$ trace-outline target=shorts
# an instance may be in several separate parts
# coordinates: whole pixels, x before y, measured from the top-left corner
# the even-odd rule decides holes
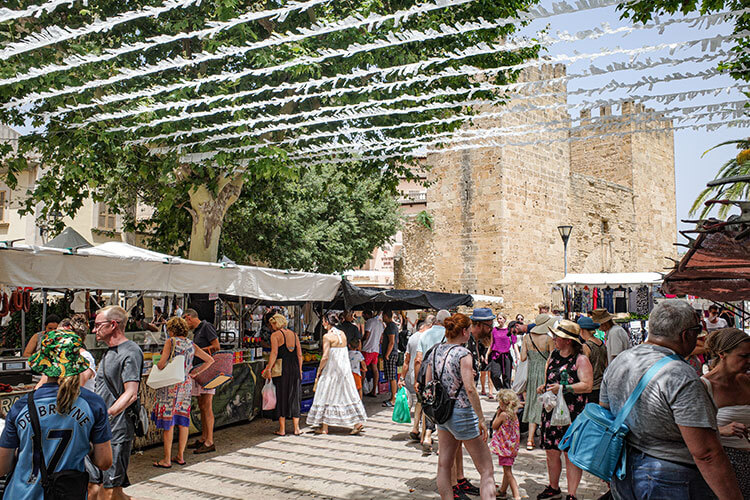
[[[85,469],[89,476],[89,483],[99,484],[108,489],[120,487],[125,488],[131,485],[128,478],[127,473],[131,451],[132,440],[119,443],[111,443],[113,464],[108,470],[104,471],[95,466],[88,456],[85,457]]]
[[[398,353],[390,353],[392,355],[384,360],[384,370],[385,377],[387,381],[393,381],[398,379],[398,375],[397,371],[398,367]]]
[[[449,420],[442,424],[437,425],[438,430],[444,430],[450,432],[456,440],[463,441],[467,441],[475,438],[479,436],[479,421],[477,416],[472,407],[462,408],[454,405],[453,414]]]
[[[513,466],[514,464],[515,457],[508,457],[498,456],[498,462],[499,466],[503,467],[504,466]]]
[[[377,365],[379,354],[378,352],[365,352],[364,355],[364,360],[366,365],[368,366],[373,365]]]
[[[216,390],[217,389],[206,389],[202,386],[197,383],[198,382],[193,381],[193,383],[191,391],[191,396],[197,396],[205,394],[215,394]]]
[[[353,372],[352,374],[354,378],[355,384],[357,390],[361,390],[362,388],[362,376],[359,374]]]

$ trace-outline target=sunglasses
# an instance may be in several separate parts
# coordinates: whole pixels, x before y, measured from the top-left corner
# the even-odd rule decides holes
[[[686,329],[684,331],[689,333],[693,333],[700,334],[703,328],[701,324],[698,324],[694,326]]]

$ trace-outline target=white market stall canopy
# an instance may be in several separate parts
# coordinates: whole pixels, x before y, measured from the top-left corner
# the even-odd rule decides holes
[[[331,275],[288,271],[256,267],[193,261],[167,255],[119,242],[109,242],[95,247],[80,249],[76,252],[65,249],[20,245],[0,250],[0,284],[39,288],[97,289],[129,291],[155,291],[173,293],[219,293],[279,302],[308,301],[331,301],[340,287],[341,277]]]
[[[638,272],[634,273],[597,273],[575,274],[569,274],[564,278],[555,282],[555,284],[562,285],[584,285],[595,286],[618,285],[638,285],[661,284],[663,280],[663,275],[655,272]]]

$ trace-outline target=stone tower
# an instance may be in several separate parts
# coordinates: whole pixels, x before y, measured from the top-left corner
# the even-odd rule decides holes
[[[539,302],[550,302],[550,283],[563,277],[563,246],[556,227],[566,223],[574,226],[569,246],[569,272],[589,272],[660,271],[666,264],[664,257],[675,255],[672,244],[676,237],[673,136],[668,122],[657,116],[647,123],[628,115],[645,110],[639,105],[624,103],[622,115],[613,116],[608,108],[600,110],[606,130],[592,128],[590,113],[582,113],[580,126],[570,131],[571,119],[567,112],[566,86],[558,79],[566,73],[562,65],[523,72],[522,81],[545,80],[501,107],[483,109],[499,114],[475,125],[521,131],[546,127],[546,131],[504,137],[505,146],[460,150],[430,155],[424,160],[431,168],[429,180],[433,182],[427,193],[427,210],[435,221],[431,231],[415,223],[406,224],[403,248],[395,266],[395,286],[503,296],[506,311],[530,314]],[[543,108],[514,111],[517,106]],[[521,145],[544,139],[545,144]]]

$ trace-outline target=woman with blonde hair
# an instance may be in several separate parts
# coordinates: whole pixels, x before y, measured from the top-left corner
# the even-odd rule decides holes
[[[296,333],[286,328],[288,323],[283,315],[276,313],[268,319],[268,325],[272,331],[270,339],[271,349],[268,364],[263,373],[264,378],[268,379],[272,377],[272,370],[277,360],[281,360],[281,375],[273,378],[276,389],[276,402],[275,415],[279,422],[279,430],[273,433],[283,437],[286,433],[286,419],[291,418],[293,422],[294,434],[298,436],[301,432],[299,426],[301,389],[302,354],[299,339]]]
[[[705,345],[712,357],[712,368],[702,379],[718,408],[717,420],[721,442],[734,469],[744,500],[750,500],[750,443],[749,439],[750,429],[750,374],[750,336],[735,327],[711,331],[706,340]]]
[[[173,357],[180,355],[184,356],[184,369],[185,377],[182,382],[162,388],[156,389],[156,402],[151,417],[155,424],[162,432],[164,456],[162,460],[155,462],[153,466],[159,468],[170,468],[173,461],[179,465],[185,465],[184,453],[187,443],[190,423],[191,397],[193,379],[213,364],[214,360],[210,355],[187,338],[189,328],[187,322],[179,317],[173,317],[166,322],[166,329],[169,336],[161,353],[161,357],[156,366],[162,371]],[[174,435],[174,426],[178,426],[178,453],[172,460],[172,447]],[[193,374],[189,373],[193,366],[194,355],[204,361]]]
[[[107,470],[112,465],[111,433],[106,405],[103,399],[93,392],[80,387],[79,375],[89,369],[89,363],[81,355],[82,342],[77,335],[68,331],[51,331],[46,334],[39,350],[28,359],[32,370],[47,376],[48,382],[40,388],[17,400],[7,415],[5,426],[0,441],[0,475],[6,475],[12,470],[15,454],[18,449],[18,459],[4,493],[4,498],[26,498],[43,499],[42,477],[38,472],[39,460],[43,458],[48,474],[63,471],[78,471],[84,480],[78,481],[80,489],[65,492],[76,498],[85,498],[87,483],[84,462],[92,447],[91,460],[100,469]],[[33,409],[38,420],[41,433],[41,456],[34,451],[31,413]]]

